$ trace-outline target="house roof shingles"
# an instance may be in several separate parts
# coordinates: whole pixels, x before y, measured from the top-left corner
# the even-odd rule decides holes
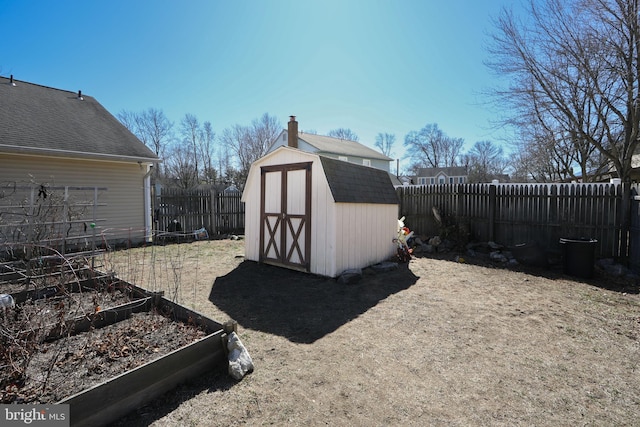
[[[7,152],[126,161],[136,161],[155,162],[159,160],[154,152],[147,147],[100,104],[94,98],[82,94],[82,101],[76,93],[20,81],[14,79],[15,86],[11,85],[9,79],[0,77],[0,152]]]
[[[330,153],[348,156],[352,156],[389,161],[394,160],[389,157],[360,143],[355,141],[345,140],[338,138],[313,134],[303,133],[299,133],[298,138],[317,148],[319,153]]]
[[[440,167],[436,168],[419,168],[418,171],[417,176],[422,177],[434,177],[441,173],[445,174],[447,176],[467,176],[468,173],[466,167]]]
[[[398,204],[398,198],[395,189],[387,172],[374,168],[354,164],[322,156],[319,156],[326,177],[335,202],[338,203],[361,203],[384,204]]]

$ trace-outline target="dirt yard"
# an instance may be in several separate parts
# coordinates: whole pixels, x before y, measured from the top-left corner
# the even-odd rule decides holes
[[[342,425],[468,426],[473,425],[636,425],[640,415],[640,305],[637,282],[622,288],[598,274],[592,281],[575,281],[556,270],[524,272],[473,264],[474,260],[458,263],[453,261],[454,253],[435,258],[416,258],[396,271],[377,274],[370,272],[357,284],[341,285],[332,280],[243,260],[243,241],[220,240],[134,250],[110,255],[104,264],[135,283],[174,296],[177,301],[222,323],[231,317],[239,323],[239,335],[254,360],[256,370],[238,383],[218,370],[157,400],[118,422],[117,426]]]

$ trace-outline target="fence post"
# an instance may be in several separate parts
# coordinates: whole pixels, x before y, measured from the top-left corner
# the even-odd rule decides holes
[[[495,241],[495,224],[496,202],[496,196],[497,186],[493,183],[489,185],[489,216],[488,220],[489,222],[488,226],[489,230],[488,241]]]
[[[638,195],[640,188],[637,184],[630,188],[630,224],[629,241],[628,245],[629,249],[629,267],[636,272],[640,272],[640,195]]]
[[[629,181],[623,181],[621,188],[621,195],[620,212],[618,216],[619,224],[619,240],[618,255],[625,265],[629,266],[628,247],[628,235],[630,230],[631,210],[631,186]]]
[[[458,229],[460,229],[461,220],[463,212],[463,199],[462,195],[463,189],[464,184],[460,183],[459,183],[456,188],[457,188],[455,196],[456,198],[455,224],[457,225]]]
[[[217,197],[217,193],[216,189],[212,187],[210,190],[210,221],[211,235],[217,235],[216,216],[217,205],[216,201]]]

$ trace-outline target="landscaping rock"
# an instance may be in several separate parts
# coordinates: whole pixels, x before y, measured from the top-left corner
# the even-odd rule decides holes
[[[0,294],[0,309],[5,310],[9,308],[14,308],[15,306],[15,302],[11,294]]]
[[[229,365],[228,372],[235,380],[241,380],[246,374],[251,372],[255,369],[251,358],[247,350],[240,340],[236,333],[233,332],[229,334],[227,346],[229,354]]]
[[[490,259],[493,261],[497,262],[504,263],[508,262],[508,258],[499,251],[495,251],[490,253]]]
[[[438,252],[446,253],[453,249],[455,247],[455,243],[452,240],[444,239],[438,247]]]
[[[435,252],[435,250],[434,246],[427,244],[423,244],[421,247],[421,251],[427,253],[431,253]]]
[[[381,262],[370,267],[376,272],[387,272],[391,271],[399,269],[398,268],[398,263],[396,262]]]
[[[338,283],[343,284],[352,284],[356,283],[362,279],[363,274],[361,269],[352,269],[346,270],[337,278]]]
[[[546,268],[549,264],[546,252],[539,244],[535,242],[519,244],[511,248],[513,255],[518,262],[524,265]]]
[[[503,246],[492,241],[491,241],[487,243],[490,248],[494,250],[499,250],[503,248]]]

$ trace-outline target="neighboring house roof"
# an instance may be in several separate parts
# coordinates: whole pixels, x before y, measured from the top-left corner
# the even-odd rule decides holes
[[[419,168],[417,175],[419,177],[433,177],[443,174],[447,176],[467,176],[468,174],[466,167],[442,167],[440,168]]]
[[[315,148],[314,154],[332,154],[340,156],[357,157],[387,161],[391,161],[393,159],[358,142],[338,138],[307,133],[299,132],[298,139]],[[283,135],[289,131],[285,129],[276,137],[267,151],[271,152],[279,145],[286,145],[287,138],[283,139]],[[283,140],[285,144],[278,144],[282,142]]]
[[[398,197],[395,190],[388,173],[378,169],[349,163],[323,156],[319,156],[324,172],[335,202],[338,203],[361,203],[384,204],[398,204]]]
[[[389,176],[391,181],[394,186],[398,186],[403,185],[401,178],[391,173],[389,173]]]
[[[326,136],[304,133],[300,132],[298,135],[298,139],[302,140],[318,149],[318,153],[329,153],[347,156],[352,156],[389,161],[394,160],[389,157],[358,142]]]
[[[123,161],[159,162],[154,152],[147,147],[99,103],[92,97],[77,93],[16,80],[11,84],[10,79],[0,77],[0,152],[4,152]]]
[[[493,175],[491,176],[491,180],[497,180],[502,183],[509,183],[511,180],[509,174],[496,174],[498,175]]]

